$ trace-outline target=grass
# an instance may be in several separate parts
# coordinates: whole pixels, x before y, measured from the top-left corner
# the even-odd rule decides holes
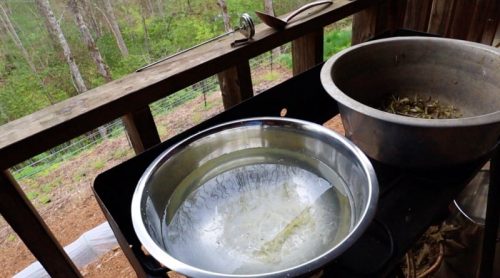
[[[7,241],[12,242],[16,240],[17,238],[17,237],[14,233],[10,233],[7,238]]]
[[[31,201],[35,200],[38,196],[40,194],[36,191],[30,191],[26,192],[26,194],[27,198]]]
[[[76,182],[79,182],[84,179],[87,175],[87,171],[84,169],[78,169],[73,176],[72,180]]]
[[[200,123],[203,120],[202,113],[198,112],[194,113],[191,116],[192,121],[196,124]]]
[[[94,170],[100,170],[104,168],[106,164],[106,161],[102,160],[103,159],[99,159],[95,161],[94,161],[91,166]]]
[[[127,157],[131,152],[131,150],[129,149],[116,149],[113,153],[112,155],[113,159],[118,160]]]
[[[47,204],[51,202],[51,198],[50,198],[49,194],[43,194],[38,197],[38,201],[42,204]]]

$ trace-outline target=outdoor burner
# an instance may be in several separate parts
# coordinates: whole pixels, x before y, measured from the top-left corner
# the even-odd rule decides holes
[[[385,276],[395,270],[406,251],[430,225],[442,220],[446,216],[448,206],[492,154],[480,158],[480,159],[440,171],[414,171],[401,169],[373,161],[380,187],[380,195],[378,209],[374,220],[364,235],[349,249],[341,256],[323,269],[324,277],[364,277]],[[338,113],[336,103],[323,89],[319,79],[320,65],[271,89],[180,134],[98,176],[94,184],[95,195],[105,214],[124,252],[139,277],[165,277],[165,270],[152,258],[142,252],[140,244],[132,226],[130,211],[132,196],[138,181],[146,168],[159,154],[170,146],[192,134],[217,124],[246,117],[269,116],[277,116],[284,107],[288,110],[287,116],[317,123],[326,122]],[[497,164],[492,162],[492,188],[498,187]],[[495,226],[493,220],[490,229]]]

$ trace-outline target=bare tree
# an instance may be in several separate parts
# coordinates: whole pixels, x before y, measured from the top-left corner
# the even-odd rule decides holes
[[[158,12],[158,16],[160,16],[162,18],[166,17],[165,16],[164,9],[164,5],[163,0],[157,0],[156,3],[157,8]]]
[[[32,71],[34,76],[37,80],[42,88],[43,88],[42,92],[47,99],[51,104],[55,103],[55,100],[50,93],[46,90],[46,86],[40,77],[37,69],[33,62],[32,57],[28,52],[21,41],[17,32],[14,25],[10,19],[11,14],[8,9],[4,7],[0,3],[0,25],[2,30],[7,34],[8,34],[11,39],[22,54],[27,63]],[[7,42],[3,41],[1,42],[5,44]]]
[[[8,13],[1,3],[0,6],[0,22],[16,46],[21,52],[23,56],[33,72],[36,73],[36,68],[33,62],[31,57],[24,46],[17,33],[11,21]]]
[[[48,31],[52,36],[56,38],[63,51],[64,56],[68,65],[70,69],[71,74],[73,83],[78,94],[85,92],[87,89],[78,67],[75,61],[67,41],[56,18],[55,17],[48,0],[35,0],[38,8],[40,12],[45,18],[46,24]]]
[[[217,5],[221,8],[225,31],[227,32],[231,31],[230,20],[230,18],[228,12],[227,5],[225,1],[226,0],[218,0],[217,3]]]
[[[152,2],[150,1],[152,0],[138,0],[140,7],[141,5],[142,16],[146,18],[147,18],[154,14],[154,7]]]
[[[104,77],[104,79],[108,82],[112,80],[109,70],[108,66],[106,65],[98,48],[85,22],[79,8],[77,0],[69,0],[68,3],[70,9],[74,15],[76,23],[79,29],[81,35],[88,49],[100,75]]]
[[[99,9],[103,15],[103,16],[107,22],[114,36],[119,49],[123,57],[129,56],[128,55],[128,49],[125,43],[120,29],[116,19],[112,5],[110,1],[111,0],[103,0],[105,8],[105,12]]]
[[[273,5],[273,1],[271,0],[264,0],[264,9],[266,13],[274,16],[275,14]]]
[[[148,55],[149,58],[151,55],[150,39],[149,34],[146,23],[146,20],[143,12],[142,12],[141,13],[141,21],[143,29],[144,35],[144,46]],[[142,11],[145,9],[143,8],[141,8]]]
[[[91,0],[82,0],[84,1],[79,1],[77,2],[81,4],[82,11],[83,11],[82,15],[86,20],[83,21],[88,22],[89,22],[88,26],[91,31],[94,32],[96,37],[99,38],[102,36],[102,27],[95,14],[94,7],[94,6]]]

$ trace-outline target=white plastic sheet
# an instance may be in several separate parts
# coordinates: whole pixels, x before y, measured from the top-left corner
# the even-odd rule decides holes
[[[77,267],[81,268],[95,261],[117,245],[116,239],[108,223],[104,222],[98,226],[86,232],[75,241],[64,248],[64,249]],[[41,264],[37,261],[32,264],[14,276],[16,278],[48,278],[50,277]]]

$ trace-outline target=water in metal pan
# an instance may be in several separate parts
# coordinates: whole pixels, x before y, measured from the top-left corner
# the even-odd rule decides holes
[[[179,260],[196,267],[215,272],[233,274],[247,274],[264,273],[282,270],[304,263],[324,253],[346,236],[352,225],[351,198],[342,179],[334,171],[318,160],[288,151],[265,148],[245,150],[211,160],[207,167],[201,167],[190,175],[177,189],[181,192],[191,192],[177,208],[167,207],[163,219],[163,244],[168,253]],[[184,190],[196,185],[196,190]]]

